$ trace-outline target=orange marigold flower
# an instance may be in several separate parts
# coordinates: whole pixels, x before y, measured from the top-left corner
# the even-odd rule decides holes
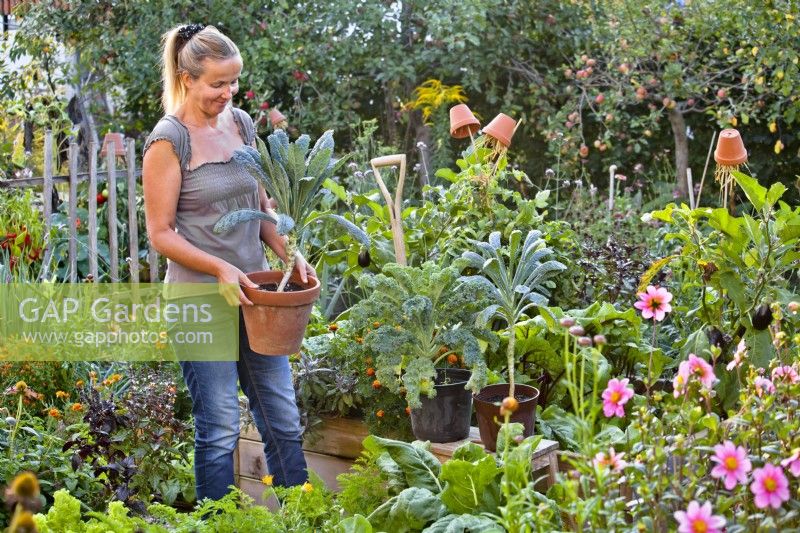
[[[84,381],[82,380],[77,380],[75,384],[76,387],[78,388],[82,388],[84,385]]]
[[[382,418],[384,416],[384,412],[383,410],[379,410],[376,412],[376,416],[379,418]]]
[[[113,373],[108,379],[112,382],[110,383],[115,383],[121,380],[122,379],[122,375],[118,373]]]
[[[67,393],[63,391],[59,390],[60,391],[56,391],[56,397],[60,399],[69,398],[70,395]]]
[[[376,379],[376,380],[373,381],[372,386],[375,390],[382,388],[380,387],[382,386],[380,381]]]
[[[409,415],[411,414],[411,409],[408,405],[405,409],[406,414]]]
[[[373,322],[373,328],[377,329],[378,328],[379,328],[381,324],[380,323],[380,322],[375,321],[377,322]]]
[[[48,416],[49,416],[56,419],[61,417],[61,412],[56,408],[50,408],[48,411]]]
[[[364,340],[363,337],[358,336],[356,337],[355,338],[355,342],[359,344],[362,344]]]
[[[329,325],[328,329],[332,332],[336,332],[339,328],[339,326],[335,323],[333,323]]]
[[[83,404],[76,402],[75,404],[74,402],[70,408],[73,412],[78,412],[83,411],[84,407]]]

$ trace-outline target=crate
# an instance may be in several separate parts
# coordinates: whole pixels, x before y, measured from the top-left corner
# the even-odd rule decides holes
[[[305,440],[303,447],[304,453],[309,469],[313,470],[326,484],[332,490],[338,490],[337,476],[348,471],[362,451],[362,442],[369,434],[366,426],[361,420],[342,418],[325,418],[319,430],[315,432],[314,438]],[[238,487],[255,499],[257,504],[275,508],[277,502],[265,502],[261,497],[265,488],[261,479],[267,472],[262,440],[256,428],[251,425],[242,430],[234,456],[235,482]],[[545,489],[554,483],[558,469],[558,442],[543,439],[534,453],[532,469],[535,479],[542,478],[542,484]],[[472,427],[468,438],[460,441],[445,443],[431,443],[431,451],[442,463],[451,458],[454,451],[465,442],[481,443],[477,427]]]

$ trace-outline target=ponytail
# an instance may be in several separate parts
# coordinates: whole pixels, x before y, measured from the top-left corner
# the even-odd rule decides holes
[[[181,73],[185,71],[193,78],[199,78],[203,72],[203,60],[207,58],[218,61],[232,58],[240,55],[239,49],[232,40],[223,34],[213,26],[206,26],[186,41],[182,40],[178,34],[183,25],[174,27],[162,35],[162,105],[166,114],[173,114],[186,99],[186,89],[180,77]]]

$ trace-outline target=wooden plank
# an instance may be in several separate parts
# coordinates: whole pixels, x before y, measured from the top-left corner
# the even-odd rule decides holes
[[[109,142],[108,147],[106,161],[108,176],[108,181],[106,185],[108,191],[107,206],[107,217],[109,245],[110,277],[111,282],[119,282],[119,253],[117,209],[117,203],[116,199],[117,189],[116,155],[116,148],[114,142]]]
[[[305,440],[303,446],[305,450],[352,459],[359,457],[362,450],[362,442],[369,434],[366,425],[360,419],[336,418],[325,418],[319,430],[315,430],[311,437]]]
[[[138,219],[136,190],[137,180],[135,164],[136,166],[135,144],[134,139],[127,139],[126,154],[128,206],[128,224],[129,246],[129,263],[130,281],[133,283],[139,283],[138,238]]]
[[[339,485],[336,477],[340,474],[350,471],[354,461],[347,459],[313,452],[303,451],[308,468],[320,477],[329,489],[335,491],[339,491]],[[238,480],[248,479],[260,482],[263,476],[269,473],[266,465],[263,444],[256,441],[240,440],[238,450],[239,463],[238,468]],[[242,487],[241,482],[238,486]]]
[[[273,494],[269,496],[267,501],[264,500],[262,496],[267,488],[260,480],[242,477],[237,479],[237,487],[254,499],[256,505],[262,506],[266,505],[271,511],[276,511],[280,508],[277,500]]]
[[[69,267],[69,280],[73,283],[77,281],[77,235],[78,231],[77,224],[77,173],[79,152],[79,148],[76,141],[72,139],[69,145],[69,167],[70,177],[69,186],[68,211],[69,240],[68,245]]]
[[[89,145],[89,175],[88,208],[89,258],[90,272],[92,277],[92,281],[97,282],[98,278],[98,261],[97,222],[97,180],[98,148],[96,143],[93,140]]]
[[[118,260],[119,256],[118,235],[117,231],[116,186],[117,182],[116,175],[116,148],[114,142],[109,142],[108,145],[106,161],[107,166],[108,178],[107,188],[108,192],[107,205],[107,215],[109,242],[110,278],[111,282],[119,282],[119,267]]]
[[[159,277],[158,254],[154,248],[151,245],[148,250],[148,258],[150,277],[150,283],[156,283],[160,281]]]
[[[43,189],[43,209],[45,236],[46,243],[49,243],[49,237],[51,221],[50,220],[53,210],[53,205],[52,201],[53,191],[53,135],[52,130],[48,129],[45,131],[44,146],[44,166]]]
[[[44,182],[44,177],[33,177],[29,178],[23,178],[4,180],[0,180],[0,189],[5,189],[22,188],[43,186]],[[69,183],[70,179],[70,175],[57,175],[52,177],[53,184],[65,183]],[[98,183],[105,183],[107,180],[107,171],[97,171],[97,177]],[[88,181],[90,174],[87,172],[77,173],[78,182]],[[136,178],[141,177],[141,171],[140,169],[136,171]],[[117,172],[127,172],[127,168],[120,168]]]

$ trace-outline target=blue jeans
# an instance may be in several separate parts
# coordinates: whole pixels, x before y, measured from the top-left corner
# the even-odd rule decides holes
[[[195,467],[197,499],[218,499],[224,496],[234,481],[233,453],[239,436],[239,409],[237,380],[248,398],[252,415],[263,441],[268,470],[274,477],[274,485],[289,486],[301,484],[307,480],[306,463],[302,449],[302,432],[289,363],[287,356],[266,356],[255,353],[250,349],[243,321],[240,316],[239,361],[179,361],[193,403],[192,410],[195,422]]]

